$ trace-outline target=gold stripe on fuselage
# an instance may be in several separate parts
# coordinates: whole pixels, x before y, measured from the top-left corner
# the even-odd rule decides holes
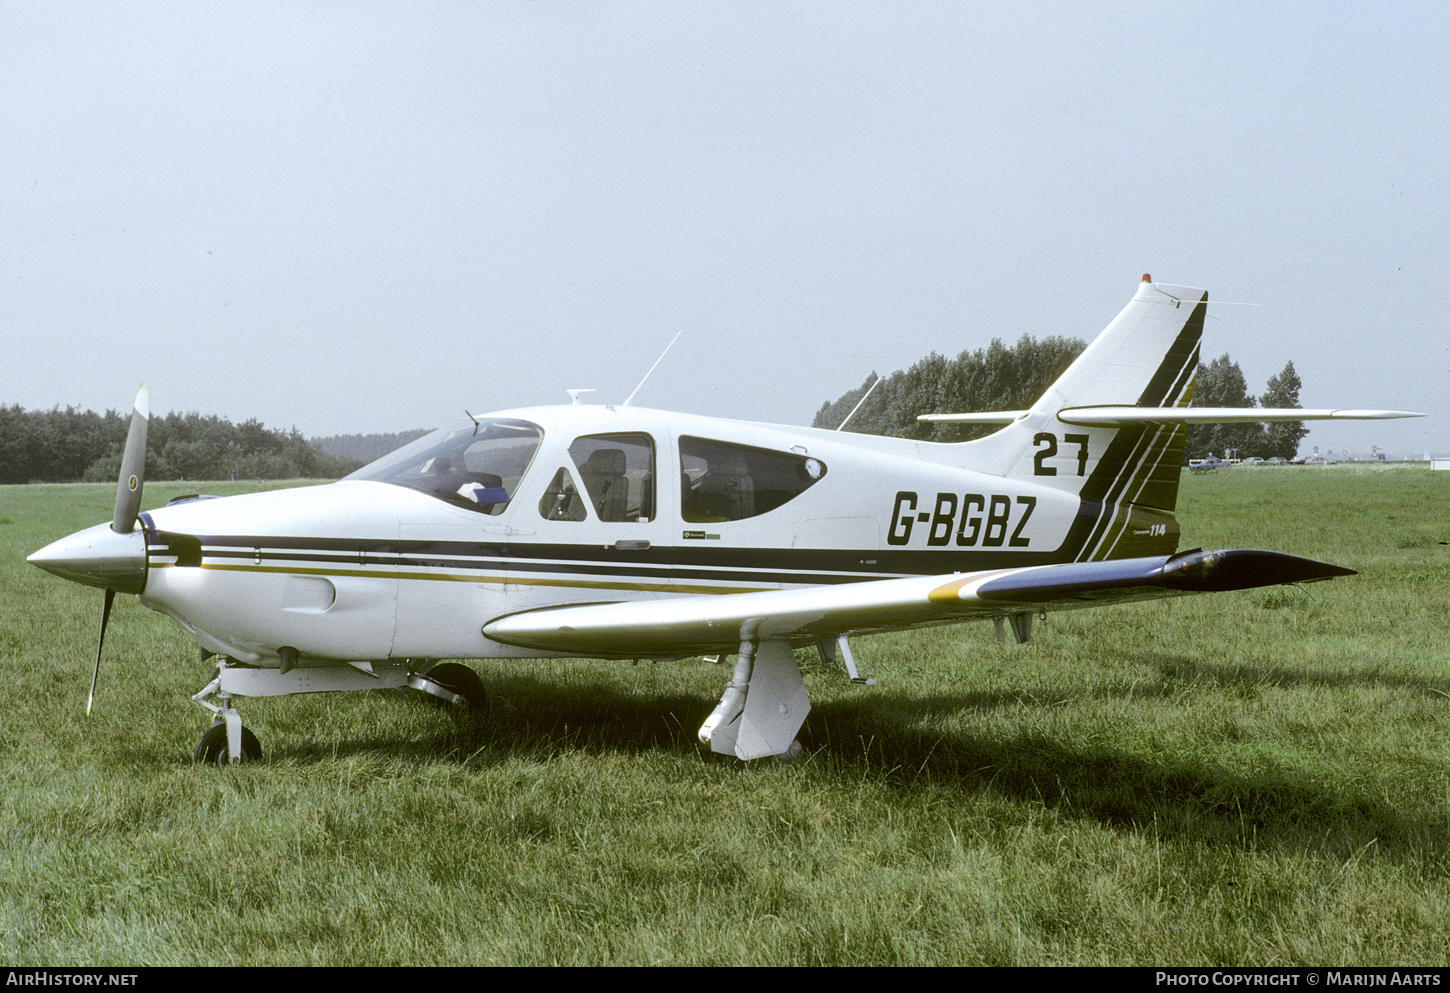
[[[381,563],[378,570],[348,569],[330,569],[311,567],[267,566],[238,564],[232,565],[202,563],[188,568],[233,572],[299,575],[398,579],[524,587],[551,587],[709,595],[720,595],[770,591],[779,587],[725,587],[666,582],[643,583],[637,582],[561,579],[524,579],[498,575],[426,573],[382,571],[389,567]],[[175,563],[152,563],[151,568],[176,568]]]

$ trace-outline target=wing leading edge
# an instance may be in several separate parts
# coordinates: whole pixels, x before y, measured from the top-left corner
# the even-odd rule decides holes
[[[735,652],[743,641],[785,640],[803,643],[849,631],[862,632],[1004,616],[1025,611],[1053,611],[1192,594],[1317,581],[1354,574],[1353,570],[1286,554],[1254,550],[1193,551],[1170,556],[1073,563],[720,596],[683,597],[667,600],[602,603],[543,608],[497,618],[484,626],[484,635],[504,644],[587,657],[662,657]]]

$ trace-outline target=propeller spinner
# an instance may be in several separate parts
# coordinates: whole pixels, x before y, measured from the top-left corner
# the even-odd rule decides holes
[[[92,708],[106,628],[116,592],[138,594],[145,588],[147,569],[145,533],[135,530],[143,490],[146,439],[149,416],[149,392],[143,383],[137,394],[123,456],[112,521],[78,532],[51,544],[27,557],[31,564],[72,581],[104,589],[105,595],[94,670],[86,711],[88,716]]]

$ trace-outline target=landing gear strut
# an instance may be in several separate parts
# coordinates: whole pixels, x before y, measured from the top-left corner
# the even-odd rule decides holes
[[[227,659],[219,659],[217,677],[192,698],[214,714],[214,724],[200,739],[192,754],[194,763],[223,765],[259,761],[262,756],[260,743],[255,734],[242,725],[240,715],[232,705],[232,696],[222,688],[222,678],[229,667]],[[216,693],[220,702],[213,704],[204,699]]]

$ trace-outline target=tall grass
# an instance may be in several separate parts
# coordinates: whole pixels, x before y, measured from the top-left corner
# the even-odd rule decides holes
[[[581,660],[475,663],[491,690],[490,708],[464,720],[387,692],[242,701],[243,716],[264,742],[265,762],[231,769],[193,767],[189,753],[209,718],[188,699],[212,674],[176,625],[120,597],[108,633],[96,714],[83,714],[102,596],[29,568],[25,553],[109,514],[113,487],[47,486],[0,488],[0,674],[8,691],[0,723],[0,956],[18,964],[1444,964],[1450,919],[1450,646],[1444,616],[1450,573],[1450,473],[1332,470],[1234,470],[1182,482],[1183,547],[1264,547],[1327,559],[1361,571],[1333,583],[1049,615],[1026,646],[999,645],[986,624],[859,639],[853,647],[879,685],[863,689],[810,659],[804,669],[815,707],[802,733],[803,763],[742,765],[700,752],[693,738],[729,673],[702,660],[638,665]],[[152,484],[148,504],[180,491]]]

